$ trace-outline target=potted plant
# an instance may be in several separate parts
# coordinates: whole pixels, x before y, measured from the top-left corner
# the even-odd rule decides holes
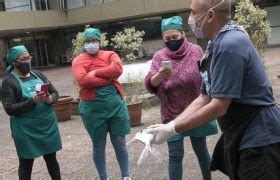
[[[57,99],[59,100],[54,104],[54,111],[55,109],[56,116],[59,122],[62,121],[70,120],[71,118],[72,113],[71,108],[71,106],[73,98],[72,96],[61,96]]]
[[[78,98],[73,98],[71,106],[72,114],[73,115],[79,115],[78,106],[80,99]],[[80,89],[79,86],[75,80],[73,80],[73,85],[75,88],[78,95]]]
[[[127,105],[130,117],[130,123],[131,127],[135,127],[141,125],[142,110],[143,100],[143,90],[144,88],[143,81],[140,75],[136,77],[131,77],[129,73],[126,78],[126,83],[122,84],[124,90],[125,96],[125,98]]]

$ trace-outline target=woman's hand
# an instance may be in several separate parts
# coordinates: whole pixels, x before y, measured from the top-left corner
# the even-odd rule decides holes
[[[91,71],[88,73],[88,75],[93,76],[95,76],[95,70]]]
[[[162,67],[160,68],[158,73],[160,78],[163,80],[168,78],[171,77],[172,73],[172,68],[164,67]]]
[[[40,93],[36,93],[36,94],[33,98],[34,103],[36,104],[40,102],[44,102],[46,99],[46,94],[43,92],[38,92]]]
[[[47,103],[45,104],[51,105],[53,103],[52,98],[53,97],[49,94],[48,94],[45,101]]]
[[[163,80],[164,82],[164,79],[171,77],[172,73],[172,69],[167,67],[161,67],[159,70],[159,72],[153,76],[150,80],[151,85],[153,85],[155,87],[159,86],[159,85]]]

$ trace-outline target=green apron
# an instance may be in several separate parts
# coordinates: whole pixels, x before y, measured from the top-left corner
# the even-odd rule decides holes
[[[109,86],[104,86],[96,89],[96,93],[95,95],[96,99],[91,101],[81,100],[79,104],[79,112],[82,118],[84,125],[93,141],[101,141],[106,140],[107,133],[110,132],[111,135],[117,135],[122,136],[130,133],[130,120],[128,110],[125,101],[121,99],[120,95],[114,85],[107,85]]]
[[[11,124],[12,136],[14,140],[17,152],[17,153],[20,158],[33,159],[37,157],[59,151],[62,147],[56,116],[52,106],[47,105],[45,102],[40,102],[33,107],[28,111],[24,113],[17,115],[11,116]],[[33,98],[36,92],[35,89],[36,84],[44,84],[43,82],[36,74],[32,73],[38,79],[34,79],[24,82],[12,71],[12,75],[13,74],[20,84],[22,92],[22,100]]]

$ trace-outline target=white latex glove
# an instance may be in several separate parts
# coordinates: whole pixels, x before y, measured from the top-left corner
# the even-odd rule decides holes
[[[175,123],[176,122],[172,121],[167,124],[160,124],[152,125],[143,131],[149,134],[153,134],[154,135],[154,139],[153,139],[152,143],[157,144],[161,144],[168,140],[171,136],[176,135],[177,133],[175,130]]]
[[[143,131],[139,131],[141,132],[136,133],[135,137],[130,141],[127,143],[127,147],[130,143],[137,141],[142,143],[145,144],[145,147],[141,154],[137,163],[138,166],[141,166],[146,158],[150,155],[154,156],[157,160],[161,162],[164,161],[164,157],[163,156],[158,150],[151,146],[151,144],[150,144],[154,137],[154,135],[152,134],[148,134]]]

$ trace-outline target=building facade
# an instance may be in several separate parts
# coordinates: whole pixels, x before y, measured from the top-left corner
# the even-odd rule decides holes
[[[160,24],[162,19],[168,17],[175,15],[182,16],[185,20],[185,27],[188,38],[193,42],[197,42],[197,40],[188,29],[187,25],[187,20],[189,13],[191,0],[178,0],[174,1],[166,0],[0,0],[0,72],[4,70],[5,64],[5,59],[8,48],[18,44],[25,44],[33,58],[32,66],[39,67],[56,66],[61,64],[65,59],[67,60],[72,55],[72,40],[78,32],[83,30],[85,25],[88,24],[99,28],[104,32],[108,33],[109,38],[118,31],[126,27],[130,27],[134,26],[138,30],[144,30],[146,34],[144,38],[144,48],[145,54],[150,55],[162,47]],[[268,10],[270,19],[272,26],[272,37],[267,41],[271,45],[276,45],[280,44],[280,24],[278,20],[280,17],[280,0],[266,0],[266,3],[256,1]]]

